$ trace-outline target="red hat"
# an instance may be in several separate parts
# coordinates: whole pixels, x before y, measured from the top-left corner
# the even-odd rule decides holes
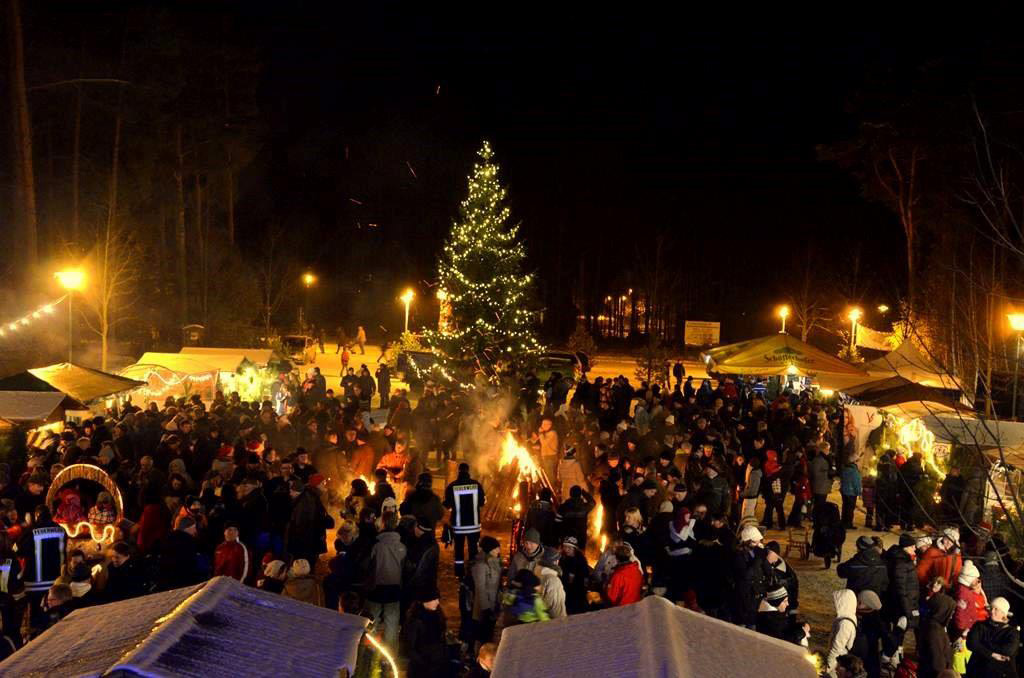
[[[246,450],[250,452],[258,452],[262,451],[263,446],[261,441],[253,439],[254,440],[249,440],[246,444]]]

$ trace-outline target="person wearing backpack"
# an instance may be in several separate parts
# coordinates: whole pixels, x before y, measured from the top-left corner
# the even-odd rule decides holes
[[[857,596],[852,590],[844,589],[833,592],[833,600],[836,611],[836,617],[833,622],[829,642],[829,648],[826,658],[826,669],[829,676],[835,676],[838,658],[849,653],[853,646],[857,631],[857,620],[856,616],[857,602]]]

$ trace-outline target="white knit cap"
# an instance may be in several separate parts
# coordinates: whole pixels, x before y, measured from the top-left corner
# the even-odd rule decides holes
[[[992,609],[998,609],[1010,616],[1010,605],[1007,599],[1003,597],[997,597],[991,601],[991,605]]]
[[[958,579],[960,583],[966,586],[970,586],[980,575],[979,571],[973,562],[969,560],[965,561]]]
[[[757,528],[752,525],[747,525],[741,530],[740,537],[740,542],[761,542],[763,539],[763,535]]]

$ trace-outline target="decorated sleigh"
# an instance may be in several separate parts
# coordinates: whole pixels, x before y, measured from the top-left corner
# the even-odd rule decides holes
[[[97,551],[114,542],[117,538],[118,526],[124,515],[124,507],[121,492],[114,480],[100,467],[89,464],[73,464],[60,471],[51,484],[45,501],[56,521],[68,535],[68,550],[77,549]],[[110,495],[110,506],[105,506],[103,511],[87,511],[83,505],[83,496],[100,498],[105,493]]]

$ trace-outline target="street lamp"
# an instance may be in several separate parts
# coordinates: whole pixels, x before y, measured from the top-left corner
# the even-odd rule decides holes
[[[302,275],[301,279],[306,291],[304,294],[303,304],[300,305],[299,314],[299,325],[300,331],[304,326],[304,319],[305,307],[308,303],[309,289],[317,283],[317,276],[311,272],[307,272]]]
[[[68,364],[72,363],[73,351],[73,310],[72,303],[74,291],[83,289],[85,282],[85,273],[80,269],[68,269],[59,271],[54,274],[60,284],[67,291],[68,317]]]
[[[1015,363],[1013,384],[1012,407],[1011,418],[1016,421],[1018,381],[1019,366],[1021,350],[1022,332],[1024,330],[1024,313],[1011,313],[1007,316],[1011,327],[1017,334],[1016,340]]]
[[[777,310],[777,314],[781,319],[782,323],[780,333],[785,334],[786,332],[786,319],[790,314],[790,310],[788,305],[781,305]]]
[[[847,317],[851,324],[851,331],[850,350],[851,356],[855,350],[857,326],[858,320],[862,317],[863,313],[861,309],[857,307],[854,307],[849,310]]]
[[[877,308],[878,311],[883,314],[887,313],[890,309],[889,308],[886,304],[879,304]]]
[[[414,291],[410,288],[407,288],[400,298],[401,301],[404,302],[405,308],[405,315],[404,330],[406,333],[410,330],[408,326],[409,320],[409,315],[410,305],[415,295]]]

